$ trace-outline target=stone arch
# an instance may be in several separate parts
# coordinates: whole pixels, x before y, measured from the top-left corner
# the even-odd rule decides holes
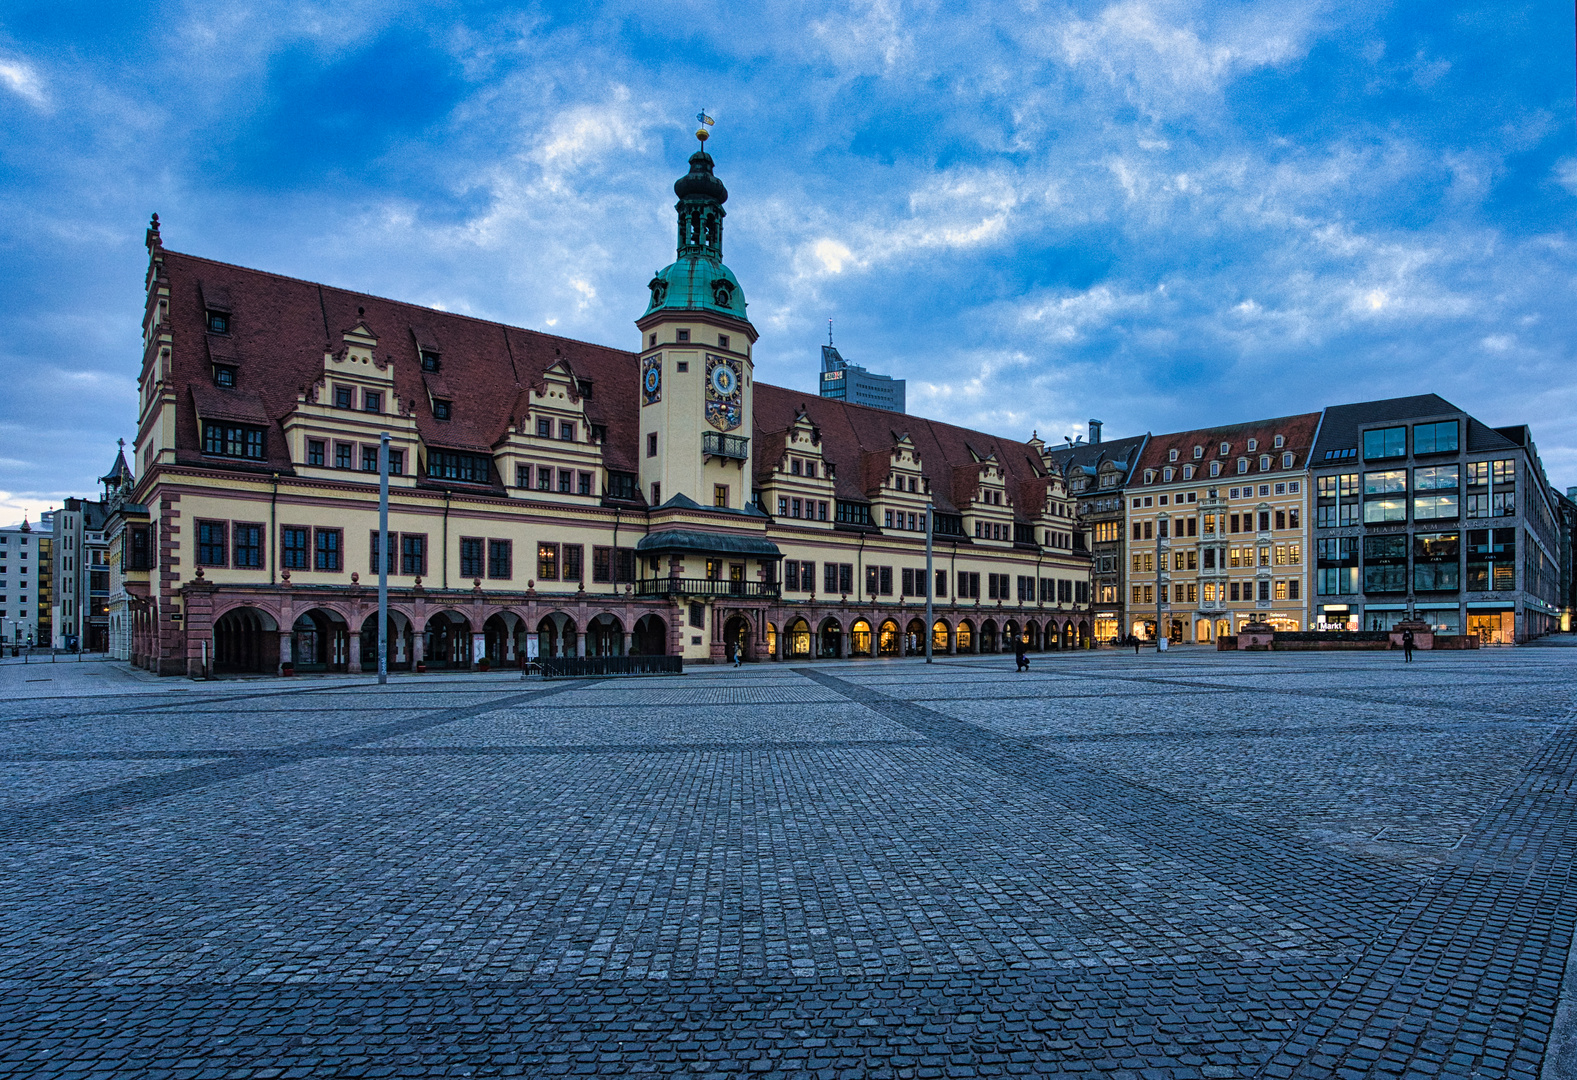
[[[873,638],[871,624],[867,619],[860,617],[851,624],[849,633],[850,643],[849,656],[854,657],[870,657],[874,655],[873,648]]]
[[[423,631],[423,661],[429,668],[466,670],[470,669],[471,643],[471,622],[461,612],[451,609],[444,609],[432,615],[427,621]]]
[[[541,617],[536,628],[539,638],[539,654],[540,658],[573,657],[579,654],[578,643],[578,628],[574,619],[565,612],[553,611]]]
[[[1025,633],[1028,638],[1028,650],[1033,651],[1042,651],[1042,632],[1040,624],[1033,620],[1027,620],[1025,627]]]
[[[390,605],[388,612],[387,635],[390,652],[388,670],[410,670],[412,666],[414,630],[413,622],[407,613]],[[363,620],[360,629],[360,657],[363,671],[376,673],[378,640],[377,614],[375,610]]]
[[[613,613],[604,611],[592,618],[587,625],[586,636],[586,655],[604,657],[625,656],[625,636],[623,622]]]
[[[1000,647],[998,627],[994,619],[988,618],[982,622],[980,629],[978,652],[983,653],[997,653]]]
[[[482,632],[484,636],[484,655],[491,666],[498,667],[515,664],[522,653],[518,645],[525,623],[516,613],[506,610],[498,610],[487,616],[482,625]]]
[[[901,655],[902,645],[902,639],[898,623],[893,618],[888,618],[881,623],[877,632],[877,651],[879,656],[894,657]]]
[[[631,648],[631,655],[652,656],[667,655],[669,632],[667,623],[661,616],[654,613],[647,613],[637,620],[632,631]]]
[[[1070,649],[1075,647],[1076,643],[1076,626],[1073,620],[1069,619],[1061,626],[1061,647],[1065,649]]]
[[[976,651],[977,645],[975,631],[972,621],[967,618],[960,620],[955,630],[956,649],[957,653],[971,653]]]
[[[932,625],[932,650],[934,654],[945,654],[949,652],[952,639],[951,628],[945,619],[937,618]]]
[[[331,607],[315,605],[299,613],[291,626],[291,661],[296,672],[335,672],[348,670],[349,654],[349,623],[340,612]]]
[[[1085,620],[1081,620],[1078,624],[1078,636],[1077,643],[1080,648],[1089,648],[1091,640],[1091,628],[1089,622]]]
[[[818,629],[817,644],[817,656],[824,659],[841,659],[843,655],[843,628],[837,617],[829,616],[823,619]]]
[[[736,659],[742,661],[752,659],[752,641],[754,630],[751,618],[745,613],[736,611],[724,619],[722,631],[723,656],[731,662]]]
[[[214,623],[213,636],[214,660],[213,669],[215,673],[273,673],[279,660],[278,623],[274,616],[265,610],[247,605],[237,605],[223,612]]]
[[[784,656],[788,658],[809,658],[812,654],[812,637],[810,625],[803,617],[795,617],[786,624],[784,630]]]
[[[1003,626],[1001,648],[1005,651],[1016,651],[1018,640],[1023,632],[1016,620],[1007,620]]]
[[[904,655],[925,655],[926,629],[923,619],[916,617],[911,619],[905,627],[904,638]]]

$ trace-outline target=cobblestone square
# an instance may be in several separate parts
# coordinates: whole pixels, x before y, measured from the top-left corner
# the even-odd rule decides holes
[[[1552,1047],[1577,908],[1573,783],[1577,762],[1572,650],[1530,648],[1423,654],[1410,666],[1393,654],[1073,653],[1038,655],[1020,676],[1009,657],[692,669],[681,677],[533,682],[508,674],[200,683],[152,679],[107,663],[0,665],[1,834],[0,1074],[22,1076],[279,1077],[297,1076],[1124,1077],[1551,1077],[1568,1075]]]

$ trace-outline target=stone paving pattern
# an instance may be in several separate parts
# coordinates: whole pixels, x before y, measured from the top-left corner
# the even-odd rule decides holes
[[[1408,668],[1387,654],[1096,653],[1037,656],[1027,676],[995,658],[694,669],[682,677],[546,683],[495,675],[218,683],[151,681],[109,664],[0,666],[0,1075],[183,1077],[389,1076],[1144,1077],[1537,1077],[1548,1045],[1577,912],[1573,820],[1577,725],[1566,649],[1423,655]]]

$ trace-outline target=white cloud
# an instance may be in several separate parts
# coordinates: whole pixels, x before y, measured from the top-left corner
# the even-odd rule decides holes
[[[49,101],[40,78],[32,66],[23,61],[15,59],[0,58],[0,85],[42,110],[49,108]]]

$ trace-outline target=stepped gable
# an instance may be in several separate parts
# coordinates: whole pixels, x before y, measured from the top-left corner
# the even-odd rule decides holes
[[[279,423],[297,407],[297,397],[323,377],[323,352],[344,349],[343,333],[363,322],[378,338],[377,359],[395,358],[395,391],[428,446],[485,450],[497,445],[518,415],[525,388],[540,383],[541,373],[557,361],[566,361],[578,377],[593,383],[587,415],[607,428],[606,465],[618,470],[635,470],[638,428],[633,391],[638,377],[636,356],[623,351],[165,250],[162,254],[171,300],[169,316],[174,341],[172,378],[193,394],[229,394],[212,386],[209,355],[218,337],[207,334],[205,297],[224,296],[231,318],[230,332],[218,347],[239,369],[239,389],[253,412],[260,407],[273,424],[267,468],[288,473],[291,467]],[[177,458],[184,464],[203,465],[195,409],[180,408],[177,423]],[[454,418],[446,423],[432,417],[428,385],[438,385],[453,396]],[[438,350],[443,368],[429,384],[418,359],[421,347]]]
[[[964,493],[973,491],[978,462],[994,453],[1006,475],[1009,491],[1019,494],[1022,484],[1040,477],[1037,453],[1027,444],[909,414],[899,415],[886,410],[835,400],[757,382],[754,388],[754,421],[758,442],[788,429],[801,409],[820,430],[823,455],[836,465],[835,492],[839,499],[864,502],[871,493],[862,489],[861,464],[865,453],[886,455],[894,444],[894,430],[907,431],[920,458],[923,474],[929,481],[938,512],[961,513]],[[769,479],[778,458],[756,454],[757,479]],[[961,469],[970,480],[955,490],[955,470]],[[1039,503],[1029,513],[1039,515]]]

